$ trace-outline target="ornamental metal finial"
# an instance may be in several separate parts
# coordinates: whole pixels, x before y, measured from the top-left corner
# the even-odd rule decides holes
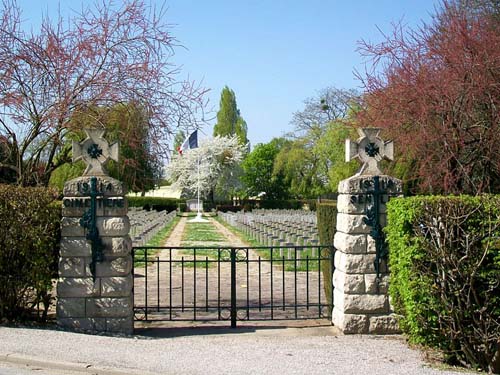
[[[72,147],[73,155],[73,163],[79,160],[83,160],[87,166],[82,176],[94,175],[92,176],[107,176],[107,172],[104,168],[104,166],[107,162],[110,159],[118,161],[119,155],[118,156],[119,146],[117,141],[111,145],[104,138],[105,130],[101,129],[83,129],[87,135],[87,138],[81,143],[73,141]]]
[[[346,140],[346,161],[348,162],[354,159],[358,159],[362,163],[363,163],[356,175],[379,175],[383,174],[379,167],[379,163],[383,160],[393,160],[393,141],[384,141],[379,137],[380,129],[378,128],[364,128],[358,130],[360,137],[356,142],[349,139]]]

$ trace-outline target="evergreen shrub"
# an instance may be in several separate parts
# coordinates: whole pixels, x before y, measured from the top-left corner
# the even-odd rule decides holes
[[[243,208],[244,207],[240,205],[224,204],[217,204],[216,207],[216,211],[225,212],[238,212],[242,210]]]
[[[336,227],[337,209],[336,202],[330,202],[326,203],[317,203],[316,207],[317,223],[320,245],[327,246],[331,246],[331,248],[324,248],[321,252],[322,257],[327,257],[333,260],[334,252],[333,244]],[[328,302],[331,308],[333,307],[332,294],[332,280],[333,266],[332,262],[326,260],[321,262],[321,266],[323,277],[323,283]]]
[[[389,200],[387,205],[388,225],[385,229],[390,250],[389,261],[391,272],[390,292],[396,313],[401,315],[400,326],[412,342],[441,350],[449,363],[462,365],[496,373],[500,373],[500,196],[483,196],[414,197]]]
[[[169,212],[177,210],[179,204],[184,203],[185,205],[185,200],[174,199],[170,198],[156,197],[129,196],[127,198],[129,207],[139,207],[148,210],[165,211]]]
[[[47,311],[53,298],[51,294],[53,278],[57,278],[60,236],[61,206],[60,202],[56,202],[57,192],[43,188],[22,188],[12,185],[0,185],[0,321],[11,321],[31,319],[38,305],[43,306],[44,310],[40,318],[45,321],[47,315]]]
[[[302,201],[298,200],[267,200],[265,199],[257,202],[259,208],[266,209],[301,209],[303,204]]]

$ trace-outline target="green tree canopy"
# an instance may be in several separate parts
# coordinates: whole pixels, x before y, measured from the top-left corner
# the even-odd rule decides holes
[[[237,106],[235,94],[229,87],[225,86],[221,93],[220,106],[217,116],[217,122],[214,126],[213,136],[237,136],[240,144],[243,145],[248,145],[247,130],[247,125],[244,119],[241,117],[240,112]]]
[[[357,135],[353,127],[354,114],[359,111],[360,103],[359,95],[354,90],[344,90],[330,87],[320,91],[318,97],[305,99],[304,104],[304,109],[295,113],[291,122],[295,129],[295,133],[291,135],[288,143],[283,147],[275,158],[274,169],[274,174],[281,174],[288,185],[290,193],[295,197],[312,198],[331,192],[337,191],[339,181],[353,175],[359,166],[356,162],[345,163],[345,139],[350,138],[356,139]]]
[[[257,144],[253,150],[247,155],[242,164],[243,174],[241,178],[246,187],[246,194],[249,196],[255,196],[265,191],[264,199],[285,199],[289,198],[288,186],[281,171],[274,172],[274,166],[275,160],[281,149],[291,141],[281,138],[274,138],[271,142],[264,144]]]

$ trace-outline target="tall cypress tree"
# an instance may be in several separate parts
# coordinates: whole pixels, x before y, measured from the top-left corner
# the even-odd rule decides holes
[[[243,145],[248,143],[247,132],[247,125],[243,118],[241,117],[239,109],[237,107],[235,93],[229,87],[225,86],[221,93],[220,106],[217,116],[217,122],[214,127],[214,136],[229,136],[234,135],[238,136],[239,143]]]

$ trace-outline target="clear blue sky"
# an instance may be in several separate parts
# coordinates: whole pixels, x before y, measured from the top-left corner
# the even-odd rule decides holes
[[[231,0],[167,0],[167,22],[173,25],[172,33],[187,49],[177,49],[174,62],[183,66],[183,75],[197,81],[203,80],[203,85],[211,90],[208,95],[211,107],[217,112],[221,89],[226,85],[234,90],[241,114],[248,124],[249,138],[252,144],[267,142],[292,130],[290,123],[293,112],[303,109],[303,100],[314,95],[323,88],[330,86],[341,88],[360,88],[360,82],[356,81],[353,73],[355,69],[363,71],[363,58],[356,50],[358,41],[362,39],[373,41],[382,40],[378,28],[388,33],[392,28],[391,23],[401,20],[410,27],[418,26],[422,20],[428,21],[440,0],[267,0]],[[60,6],[62,15],[72,9],[81,10],[81,4],[92,2],[85,0],[18,0],[25,18],[37,25],[41,12],[55,14]],[[206,126],[202,132],[212,135],[212,126]],[[160,5],[164,0],[152,1]]]

